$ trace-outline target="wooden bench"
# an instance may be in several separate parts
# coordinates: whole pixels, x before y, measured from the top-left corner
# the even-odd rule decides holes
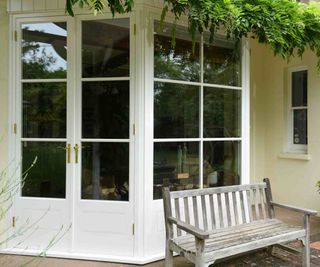
[[[309,221],[310,215],[316,215],[316,211],[298,208],[273,202],[269,180],[265,178],[263,183],[190,190],[170,192],[168,188],[163,188],[163,196],[166,232],[166,252],[165,267],[173,267],[173,251],[193,262],[198,267],[206,267],[219,259],[254,250],[298,239],[304,244],[303,253],[303,260],[304,266],[310,266],[310,253],[309,242],[310,230]],[[275,206],[303,213],[304,217],[304,227],[293,226],[276,219],[274,210]]]

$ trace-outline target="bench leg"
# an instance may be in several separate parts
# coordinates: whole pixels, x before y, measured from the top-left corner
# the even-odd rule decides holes
[[[303,251],[303,266],[306,267],[310,267],[310,244],[309,237],[306,237],[304,241],[302,242],[304,246]]]
[[[301,241],[304,241],[303,261],[303,266],[306,267],[310,267],[310,216],[309,214],[305,214],[304,217],[304,227],[306,231],[306,235],[305,238]]]
[[[167,244],[165,255],[165,267],[173,267],[173,251],[170,250],[168,245]]]
[[[203,239],[196,238],[195,240],[196,242],[196,256],[195,267],[207,267],[211,264],[214,262],[210,263],[210,264],[204,261],[204,256],[203,258],[205,242]]]

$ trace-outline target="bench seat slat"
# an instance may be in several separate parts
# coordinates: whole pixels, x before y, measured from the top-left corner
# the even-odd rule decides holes
[[[249,231],[241,230],[235,235],[231,228],[223,233],[223,239],[221,235],[219,240],[216,235],[210,236],[206,241],[205,252],[210,252],[236,246],[240,244],[250,243],[254,242],[258,243],[260,239],[261,240],[267,238],[273,238],[276,243],[283,239],[283,235],[284,236],[289,233],[296,233],[297,238],[301,237],[305,234],[305,230],[299,227],[292,226],[282,223],[277,222],[273,227],[268,226],[267,228],[263,227],[263,222],[260,226],[256,225],[256,231]],[[185,251],[191,253],[195,253],[195,244],[193,236],[186,236],[174,239],[173,242],[175,243]]]
[[[222,238],[229,235],[231,231],[232,232],[234,236],[239,236],[239,234],[254,232],[254,231],[258,230],[258,231],[262,230],[267,230],[273,227],[278,227],[284,224],[280,221],[276,219],[271,219],[273,220],[261,221],[257,221],[250,223],[227,228],[220,229],[215,231],[208,232],[208,235],[209,233],[211,239],[215,239]],[[183,237],[179,237],[174,239],[179,241],[179,244],[185,242],[184,240],[188,240],[190,238],[187,236]]]

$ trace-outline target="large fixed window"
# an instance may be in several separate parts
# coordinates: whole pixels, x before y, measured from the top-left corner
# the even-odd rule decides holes
[[[176,33],[175,45],[173,49],[171,30],[173,25],[167,24],[160,27],[159,23],[155,22],[154,29],[154,149],[154,160],[153,169],[154,179],[153,196],[155,200],[161,198],[161,186],[169,186],[171,190],[178,190],[236,184],[240,182],[241,163],[242,121],[241,116],[242,102],[241,62],[240,46],[222,36],[216,36],[214,42],[210,44],[208,35],[199,36],[193,46],[186,28],[177,26]]]
[[[307,124],[307,119],[308,101],[307,97],[308,79],[308,70],[304,67],[289,69],[289,93],[290,97],[289,114],[289,131],[288,129],[289,137],[289,151],[294,152],[298,152],[303,153],[307,152],[308,137]]]

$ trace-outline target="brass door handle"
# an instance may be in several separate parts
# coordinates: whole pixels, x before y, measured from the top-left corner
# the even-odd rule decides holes
[[[66,147],[67,157],[67,163],[70,163],[71,162],[70,155],[71,145],[69,144],[68,143]]]
[[[74,147],[75,155],[75,163],[78,163],[78,157],[79,149],[79,145],[77,144],[76,143]]]

